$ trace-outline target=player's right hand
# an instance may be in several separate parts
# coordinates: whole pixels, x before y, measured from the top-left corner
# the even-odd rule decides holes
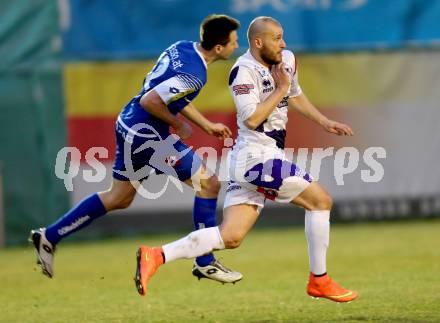
[[[220,139],[224,139],[229,138],[232,136],[232,133],[230,129],[225,125],[221,123],[211,123],[207,130],[207,133]]]
[[[284,63],[280,63],[271,67],[271,73],[274,80],[277,88],[281,88],[286,91],[287,91],[290,85],[291,79],[285,68],[285,64]]]
[[[187,123],[183,121],[182,120],[177,128],[174,128],[175,132],[182,140],[187,139],[192,136],[192,130],[191,126]]]

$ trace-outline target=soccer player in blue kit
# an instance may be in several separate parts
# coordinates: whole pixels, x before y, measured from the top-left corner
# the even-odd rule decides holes
[[[141,182],[148,177],[152,168],[157,174],[172,176],[192,187],[196,192],[193,211],[193,219],[196,230],[216,226],[216,210],[217,198],[220,187],[217,177],[209,171],[197,155],[179,139],[189,139],[192,131],[190,125],[175,116],[179,113],[209,134],[221,138],[231,137],[231,131],[227,126],[207,120],[190,102],[196,97],[207,81],[207,65],[217,60],[229,58],[238,46],[237,30],[240,26],[238,21],[226,15],[210,15],[200,24],[200,43],[189,41],[180,41],[171,45],[160,56],[156,64],[145,79],[140,93],[131,100],[120,113],[115,126],[116,142],[116,152],[111,186],[108,190],[90,195],[49,226],[31,231],[30,240],[34,245],[37,255],[37,261],[46,277],[53,277],[53,259],[56,246],[61,240],[73,233],[84,228],[100,217],[113,210],[127,208],[131,203]],[[224,283],[234,283],[242,279],[242,274],[225,267],[210,253],[196,259],[191,273],[200,279],[205,277]],[[175,135],[170,134],[170,127],[174,129]]]

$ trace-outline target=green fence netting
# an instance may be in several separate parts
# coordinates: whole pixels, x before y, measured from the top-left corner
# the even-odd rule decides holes
[[[0,3],[0,85],[0,161],[2,162],[6,245],[24,243],[30,228],[42,225],[58,217],[68,206],[68,195],[63,185],[55,176],[53,167],[58,150],[66,144],[62,74],[57,5],[57,1],[8,1]]]

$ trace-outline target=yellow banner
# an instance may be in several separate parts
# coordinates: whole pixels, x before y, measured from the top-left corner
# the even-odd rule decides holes
[[[413,100],[419,98],[423,94],[419,92],[421,87],[417,80],[415,84],[403,84],[407,90],[395,94],[396,84],[413,80],[400,74],[406,70],[405,66],[411,66],[411,55],[399,53],[383,53],[379,54],[363,53],[350,54],[314,55],[299,56],[299,77],[301,86],[312,102],[321,108],[332,107],[356,107],[389,100]],[[104,117],[117,115],[127,102],[140,91],[144,77],[154,65],[155,61],[114,62],[90,62],[66,64],[64,72],[67,115],[71,117]],[[208,83],[194,102],[201,112],[234,112],[233,102],[228,89],[228,76],[233,60],[216,62],[208,67]],[[417,65],[425,65],[422,61]]]

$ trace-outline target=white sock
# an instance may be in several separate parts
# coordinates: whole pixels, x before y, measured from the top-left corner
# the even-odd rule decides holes
[[[224,244],[219,231],[218,226],[214,227],[206,228],[191,232],[189,235],[181,239],[162,246],[165,257],[165,261],[168,262],[179,259],[186,258],[194,258],[211,252],[214,250],[221,250],[225,248]]]
[[[330,218],[330,210],[316,211],[312,211],[306,210],[305,215],[305,232],[308,244],[308,249],[310,269],[313,274],[318,275],[326,273],[326,255],[329,244]]]

